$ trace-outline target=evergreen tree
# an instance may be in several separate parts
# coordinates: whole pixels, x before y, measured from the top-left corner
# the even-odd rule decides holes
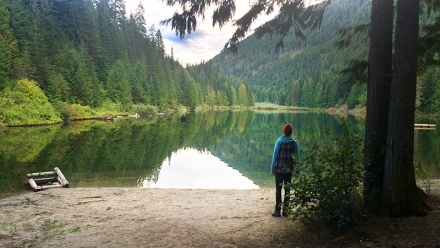
[[[348,108],[353,109],[359,104],[359,98],[362,94],[364,91],[364,87],[360,86],[362,85],[355,84],[351,89],[351,91],[347,99],[347,102]]]
[[[413,160],[414,148],[414,127],[417,73],[418,45],[419,19],[419,1],[412,1],[398,0],[397,5],[397,10],[395,44],[395,51],[392,70],[392,74],[390,102],[390,106],[388,118],[388,125],[383,183],[382,190],[382,212],[390,216],[397,217],[408,215],[419,215],[424,213],[425,201],[423,196],[417,187],[416,182]]]
[[[112,19],[112,12],[109,6],[108,0],[101,0],[97,3],[98,17],[98,26],[102,48],[102,55],[103,53],[102,61],[99,62],[99,66],[98,73],[101,81],[105,82],[107,78],[107,73],[111,67],[113,63],[115,63],[118,58],[119,60],[118,51],[117,38],[119,30],[117,26],[116,20]]]
[[[301,106],[305,107],[309,106],[313,106],[314,100],[314,94],[313,96],[314,90],[314,83],[312,79],[310,78],[306,80],[305,81],[301,89],[301,98],[300,102]]]
[[[110,71],[109,74],[106,86],[106,96],[113,101],[117,103],[121,103],[124,110],[129,110],[131,106],[132,100],[131,89],[124,63],[119,59],[114,65]]]
[[[17,42],[9,25],[10,21],[10,15],[6,8],[6,4],[4,0],[0,0],[0,91],[5,88],[5,84],[10,75],[12,69],[14,57],[16,56],[18,51]]]
[[[51,3],[47,0],[32,0],[23,3],[25,8],[26,8],[29,22],[29,29],[26,33],[24,49],[29,54],[27,54],[30,64],[28,66],[32,68],[27,76],[31,79],[37,81],[44,91],[46,87],[45,77],[46,78],[48,72],[51,68],[50,62],[55,51],[53,48],[54,42],[52,41],[54,38],[54,22],[52,14],[52,8]]]
[[[90,67],[87,64],[84,51],[80,53],[74,49],[68,49],[64,55],[61,59],[65,64],[63,66],[64,69],[63,74],[66,82],[69,88],[69,96],[68,101],[72,103],[79,103],[83,105],[98,106],[92,101],[99,101],[99,94],[95,91],[93,85],[97,83],[93,80],[93,76],[94,70],[90,71]],[[52,82],[52,85],[57,85],[62,89],[62,85],[59,85],[59,83],[63,84],[63,80],[58,82]],[[50,90],[53,92],[53,89]]]
[[[138,32],[143,35],[144,38],[148,37],[147,36],[146,21],[144,15],[145,17],[145,10],[141,2],[140,2],[136,8],[134,16],[134,20],[138,29]],[[154,25],[153,28],[154,30]]]
[[[238,89],[238,102],[240,106],[248,106],[249,102],[247,88],[245,85],[246,84],[241,83]]]
[[[188,81],[189,86],[188,89],[187,98],[186,103],[187,101],[187,106],[194,110],[201,102],[201,90],[199,85],[191,78],[189,78]]]
[[[231,105],[231,106],[238,105],[238,100],[237,91],[234,86],[231,85],[230,88],[230,95],[229,93],[230,97],[229,101]]]
[[[4,44],[4,42],[0,40],[0,91],[4,89],[6,87],[6,83],[11,69],[11,54],[10,52]]]
[[[435,98],[434,100],[435,93],[439,87],[440,77],[440,70],[437,68],[431,68],[433,69],[428,70],[425,77],[423,79],[423,86],[420,99],[421,103],[420,102],[419,110],[423,113],[435,113],[439,110],[438,105],[435,104]],[[437,110],[433,109],[436,108]]]
[[[205,99],[205,103],[209,106],[215,106],[217,103],[216,98],[216,94],[215,90],[214,90],[208,85],[206,88]]]
[[[248,78],[245,78],[245,79],[243,83],[246,87],[246,92],[247,104],[244,106],[253,106],[254,104],[254,98],[250,84],[250,82]]]
[[[323,91],[323,86],[321,82],[322,81],[320,81],[315,84],[314,95],[313,103],[313,107],[318,108],[323,105],[321,103],[322,99]]]
[[[293,106],[300,106],[300,99],[301,93],[300,84],[299,80],[294,80],[292,84],[291,84],[292,86],[291,91],[290,91],[292,95],[291,104]]]
[[[159,56],[164,57],[165,55],[165,47],[162,36],[160,30],[157,30],[155,37],[155,42],[159,52]]]
[[[147,75],[146,71],[144,67],[140,62],[136,62],[134,65],[129,67],[129,80],[131,87],[131,94],[133,98],[133,102],[136,103],[141,103],[150,104],[151,99],[150,98],[151,93],[151,88],[148,82]]]
[[[68,36],[70,41],[72,42],[78,47],[84,44],[87,46],[88,55],[94,59],[94,63],[98,63],[100,58],[102,57],[101,50],[101,44],[99,36],[98,21],[98,14],[92,0],[72,1],[63,0],[65,1],[57,1],[54,3],[55,15],[57,21],[64,32]]]
[[[364,166],[366,173],[364,181],[364,201],[367,207],[373,211],[377,212],[381,211],[381,195],[383,175],[383,167],[385,160],[385,155],[384,150],[387,136],[388,116],[392,68],[393,10],[393,0],[372,0],[371,33],[369,55],[369,64],[367,92],[367,106],[364,147],[365,147],[365,154],[369,159]]]
[[[113,19],[118,23],[120,27],[123,27],[125,25],[126,17],[126,1],[124,0],[109,0],[109,4],[110,10],[112,14]]]

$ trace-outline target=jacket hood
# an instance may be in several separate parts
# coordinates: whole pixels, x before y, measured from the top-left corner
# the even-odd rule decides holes
[[[284,135],[280,137],[280,142],[287,143],[294,142],[295,140],[291,137],[293,136]]]

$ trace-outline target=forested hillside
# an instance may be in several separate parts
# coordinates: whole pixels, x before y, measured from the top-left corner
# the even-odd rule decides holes
[[[202,63],[199,65],[187,67],[188,72],[192,75],[197,82],[206,82],[205,101],[206,104],[212,106],[216,105],[225,106],[254,106],[254,100],[253,93],[250,86],[250,82],[246,78],[237,80],[233,80],[231,76],[227,77],[220,71],[218,67],[214,66],[210,63]]]
[[[366,59],[368,52],[368,43],[362,43],[341,50],[335,47],[335,43],[341,39],[337,32],[341,28],[347,28],[369,22],[371,6],[371,0],[340,0],[332,3],[325,13],[321,27],[316,30],[307,30],[306,35],[306,40],[302,40],[291,34],[284,38],[284,47],[276,52],[276,45],[280,38],[267,36],[258,39],[253,35],[243,41],[239,46],[237,55],[223,53],[213,58],[211,62],[220,68],[223,73],[237,77],[248,77],[257,101],[266,101],[286,105],[329,108],[347,103],[350,97],[349,107],[353,108],[365,98],[365,86],[352,86],[340,83],[344,80],[344,76],[337,73],[344,68],[350,60]],[[363,37],[359,35],[354,38],[353,43],[361,41]]]
[[[291,35],[284,38],[284,48],[277,52],[275,48],[279,38],[266,36],[258,40],[252,35],[241,43],[237,55],[222,53],[206,63],[185,68],[174,59],[172,48],[165,48],[161,32],[153,26],[148,28],[144,16],[144,7],[140,4],[133,13],[126,13],[124,0],[0,0],[0,125],[13,125],[51,123],[74,116],[94,115],[94,110],[121,112],[147,112],[154,108],[161,109],[186,107],[192,109],[198,106],[252,106],[254,101],[275,103],[291,106],[330,108],[346,104],[350,108],[365,106],[366,101],[365,80],[360,79],[361,84],[342,84],[348,77],[339,73],[352,60],[367,60],[368,42],[361,42],[366,36],[358,33],[349,40],[352,45],[342,49],[335,48],[335,42],[341,39],[337,30],[368,23],[370,16],[371,0],[338,0],[332,3],[325,13],[321,28],[306,32],[307,40],[300,40]],[[432,67],[419,76],[417,106],[421,113],[440,114],[440,68]],[[422,26],[428,23],[426,15],[421,15]]]
[[[366,106],[366,79],[358,78],[358,84],[350,84],[344,83],[350,76],[339,73],[346,67],[350,61],[366,61],[368,53],[368,36],[363,33],[359,33],[345,41],[351,45],[341,49],[336,47],[337,42],[348,37],[348,33],[341,37],[338,31],[343,28],[352,31],[356,26],[370,23],[371,0],[337,0],[332,3],[325,13],[321,28],[314,30],[306,31],[306,40],[297,39],[293,33],[284,38],[284,48],[276,52],[276,46],[280,37],[263,36],[260,40],[253,35],[240,42],[237,55],[223,52],[208,62],[217,67],[226,75],[249,80],[256,102],[271,102],[290,106],[313,107],[325,108],[338,107],[346,103],[349,108]],[[440,103],[437,97],[440,93],[439,68],[431,68],[419,79],[419,99],[418,104],[419,110],[428,113],[440,113]],[[429,23],[425,14],[421,16],[421,24]],[[433,20],[435,16],[431,15],[429,20]]]
[[[160,108],[177,108],[181,106],[192,108],[202,105],[231,105],[239,102],[231,102],[232,96],[228,95],[240,91],[240,83],[233,83],[224,79],[219,86],[213,82],[197,81],[174,59],[172,48],[165,48],[161,32],[152,26],[148,30],[144,15],[144,8],[140,3],[133,13],[126,13],[125,0],[0,0],[0,125],[12,125],[41,123],[37,118],[51,122],[77,114],[78,106],[94,108],[113,109],[123,112],[142,109],[142,106],[156,106]],[[19,107],[30,93],[42,102],[49,102],[55,108],[43,116],[28,105]],[[254,103],[250,98],[239,101],[246,103]],[[25,120],[22,116],[32,116],[35,120]],[[204,98],[213,94],[217,97],[213,99]],[[39,87],[29,90],[32,84]]]

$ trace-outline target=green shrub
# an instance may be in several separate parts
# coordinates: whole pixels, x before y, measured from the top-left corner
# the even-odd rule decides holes
[[[53,103],[53,105],[56,111],[60,113],[60,114],[63,119],[67,119],[73,116],[72,110],[66,102],[58,101],[57,101]]]
[[[83,106],[79,104],[72,104],[70,107],[72,113],[74,118],[89,118],[94,116],[95,114],[95,113],[91,108],[90,106]]]
[[[137,105],[133,105],[132,110],[133,108],[134,113],[137,113],[141,115],[142,116],[155,115],[159,112],[158,111],[157,107],[151,105],[135,104]]]
[[[343,133],[339,136],[327,130],[327,135],[332,136],[333,146],[320,145],[320,144],[315,145],[309,150],[301,153],[302,161],[297,164],[298,174],[293,176],[291,183],[287,185],[291,190],[292,196],[286,207],[289,214],[294,219],[298,219],[305,224],[321,221],[332,225],[345,226],[356,221],[360,213],[361,199],[361,185],[363,166],[363,158],[360,149],[363,140],[357,135],[350,132],[346,123],[341,123]]]
[[[100,115],[105,114],[111,113],[115,114],[119,114],[123,112],[123,107],[121,102],[113,102],[107,99],[102,104],[97,110]]]
[[[43,92],[36,83],[27,79],[22,79],[17,82],[13,88],[6,88],[4,91],[0,92],[0,124],[9,126],[22,125],[45,124],[57,123],[61,121],[59,114],[52,106]]]

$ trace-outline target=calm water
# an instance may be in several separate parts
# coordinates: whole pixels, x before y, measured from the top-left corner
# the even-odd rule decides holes
[[[298,140],[300,149],[307,149],[309,144],[314,144],[319,140],[330,143],[330,138],[325,135],[325,127],[339,133],[340,117],[322,113],[283,113],[240,111],[212,111],[204,113],[188,113],[186,122],[182,123],[178,114],[154,119],[135,118],[119,119],[111,123],[90,121],[76,122],[70,124],[39,127],[19,128],[7,128],[0,131],[0,198],[6,197],[28,191],[24,188],[27,173],[49,171],[55,167],[59,167],[72,187],[127,187],[184,188],[244,189],[272,187],[274,183],[269,171],[274,142],[282,133],[282,128],[285,123],[291,123],[293,127],[293,136]],[[415,134],[415,155],[416,175],[425,178],[440,178],[440,170],[438,149],[440,141],[440,131],[417,130]],[[363,135],[364,121],[347,116],[351,131]],[[419,123],[436,123],[432,120],[418,120]]]
[[[187,148],[181,149],[173,153],[170,158],[167,158],[162,164],[160,173],[157,178],[148,177],[140,180],[140,186],[150,188],[193,188],[216,189],[256,189],[260,187],[237,170],[229,166],[218,158],[207,151],[199,151],[195,149]]]

